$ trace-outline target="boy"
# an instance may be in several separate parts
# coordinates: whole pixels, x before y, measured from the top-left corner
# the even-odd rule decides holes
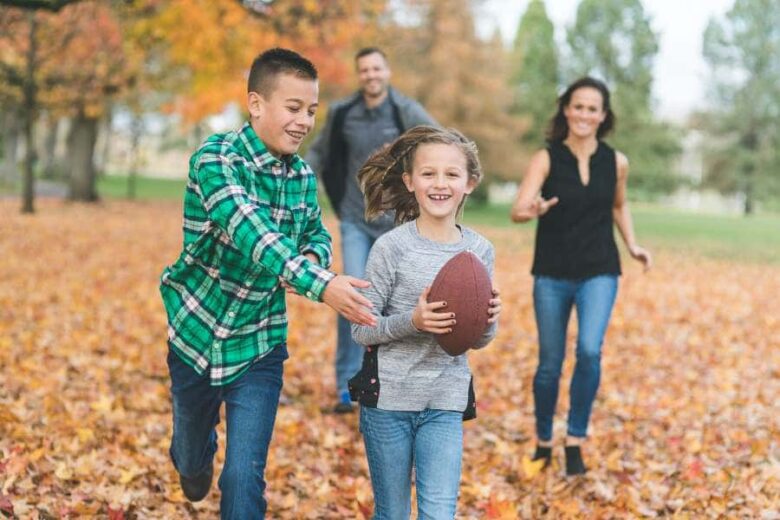
[[[282,384],[283,362],[287,360],[285,286],[311,299],[324,302],[355,323],[376,324],[369,311],[370,303],[353,288],[367,286],[367,282],[327,271],[331,261],[331,237],[321,223],[321,214],[316,197],[316,177],[305,162],[295,152],[313,126],[318,100],[317,71],[311,63],[296,53],[285,49],[270,49],[256,58],[251,68],[248,84],[248,109],[251,119],[238,131],[211,136],[192,156],[184,204],[184,248],[178,260],[163,271],[160,287],[168,318],[168,358],[173,406],[173,432],[170,453],[184,493],[192,501],[203,500],[211,486],[219,409],[225,401],[228,438],[225,465],[219,480],[222,518],[247,519],[262,518],[266,511],[264,471]]]

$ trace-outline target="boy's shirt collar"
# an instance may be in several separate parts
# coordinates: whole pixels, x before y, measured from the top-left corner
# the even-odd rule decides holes
[[[274,166],[281,167],[286,166],[296,170],[300,169],[301,158],[296,154],[284,155],[281,160],[274,156],[257,134],[249,122],[245,122],[243,126],[239,129],[238,134],[247,151],[252,158],[254,163],[261,169],[273,169]]]

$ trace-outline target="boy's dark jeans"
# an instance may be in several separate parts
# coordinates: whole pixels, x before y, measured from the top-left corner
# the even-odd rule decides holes
[[[264,517],[267,505],[263,495],[265,488],[264,473],[282,385],[283,363],[288,357],[286,345],[280,345],[256,362],[236,380],[226,386],[210,387],[208,373],[200,376],[169,349],[168,358],[173,406],[173,432],[170,454],[177,471],[186,477],[194,477],[202,473],[213,459],[217,446],[217,436],[215,428],[219,421],[219,410],[222,402],[226,402],[227,438],[226,459],[219,481],[219,487],[222,493],[220,507],[222,519],[256,519]]]

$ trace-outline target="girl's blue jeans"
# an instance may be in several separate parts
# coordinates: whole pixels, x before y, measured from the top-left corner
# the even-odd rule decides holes
[[[567,434],[574,437],[586,437],[592,407],[600,381],[600,370],[601,348],[617,293],[618,279],[616,275],[600,275],[580,280],[561,279],[537,275],[534,280],[534,307],[539,339],[539,363],[533,382],[537,438],[542,441],[552,440],[554,416],[558,397],[560,376],[566,350],[567,329],[572,307],[577,306],[578,332],[576,348],[576,362],[570,388],[570,402]]]
[[[427,520],[452,519],[455,515],[460,481],[463,438],[463,414],[459,412],[426,409],[418,412],[390,411],[361,406],[360,421],[360,430],[363,434],[374,495],[374,520],[407,520],[411,513],[411,480],[414,467],[418,510],[418,518]]]

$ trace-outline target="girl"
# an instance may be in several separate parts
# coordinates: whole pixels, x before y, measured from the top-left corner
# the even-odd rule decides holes
[[[539,342],[539,363],[533,384],[538,445],[533,460],[545,459],[545,467],[551,459],[553,417],[555,412],[568,323],[573,305],[577,308],[578,332],[575,369],[571,383],[567,438],[565,450],[567,475],[586,473],[579,446],[586,436],[591,411],[599,383],[601,347],[616,295],[620,270],[618,251],[613,236],[613,222],[617,227],[630,254],[648,269],[651,265],[651,254],[637,244],[626,198],[628,159],[601,140],[612,128],[615,118],[610,106],[610,92],[601,81],[586,77],[571,84],[558,101],[558,111],[551,121],[548,133],[548,146],[533,156],[511,211],[512,221],[525,222],[538,217],[534,263],[534,302]]]
[[[352,325],[353,339],[366,348],[361,371],[349,382],[351,397],[361,405],[360,427],[365,443],[375,502],[374,519],[408,518],[410,514],[411,475],[414,467],[419,518],[453,518],[456,508],[461,470],[462,442],[462,421],[476,416],[472,378],[466,355],[451,357],[436,344],[434,334],[447,333],[458,318],[446,310],[447,302],[426,302],[430,284],[443,264],[460,251],[469,250],[479,257],[493,276],[494,248],[485,238],[456,222],[467,197],[483,177],[475,144],[456,131],[419,125],[403,134],[389,146],[370,157],[359,173],[359,180],[366,199],[366,219],[370,219],[385,211],[394,210],[397,227],[379,238],[369,254],[365,277],[372,285],[363,292],[371,302],[378,322],[377,327]],[[490,325],[475,348],[482,348],[494,338],[501,302],[495,287],[485,322]]]

